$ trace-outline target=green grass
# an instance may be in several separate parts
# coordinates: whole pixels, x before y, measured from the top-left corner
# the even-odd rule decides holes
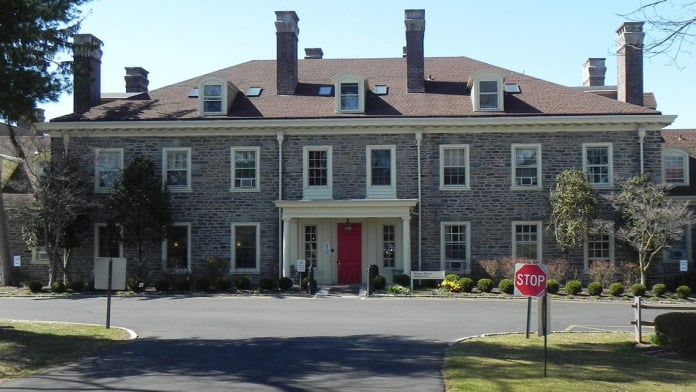
[[[640,349],[634,348],[631,334],[613,333],[560,333],[548,335],[548,352],[547,377],[544,379],[544,348],[543,337],[532,336],[527,340],[524,334],[503,335],[476,338],[455,344],[448,350],[445,362],[444,377],[447,391],[504,391],[508,392],[529,391],[628,391],[632,392],[687,391],[696,391],[696,359],[685,359],[672,356],[647,355]]]
[[[122,329],[114,328],[107,329],[103,326],[61,323],[0,321],[0,383],[14,378],[27,376],[49,367],[64,364],[115,346],[122,343],[128,339],[128,333]]]

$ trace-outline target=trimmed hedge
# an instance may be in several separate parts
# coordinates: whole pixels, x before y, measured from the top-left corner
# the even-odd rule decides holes
[[[611,284],[610,285],[608,289],[608,290],[611,295],[616,297],[617,296],[621,296],[624,292],[624,286],[622,283],[616,282]]]
[[[501,293],[509,294],[513,294],[514,290],[514,284],[512,279],[502,279],[499,283],[498,287]]]
[[[557,280],[553,279],[549,279],[547,282],[547,293],[550,294],[557,294],[560,289],[560,284]]]
[[[682,312],[673,312],[658,315],[654,320],[654,325],[657,338],[660,344],[666,349],[680,354],[689,355],[696,355],[696,313]]]
[[[587,289],[588,294],[594,296],[598,296],[602,294],[603,290],[602,284],[599,282],[592,282],[588,284]]]
[[[477,284],[477,288],[482,292],[483,292],[487,293],[492,291],[493,285],[493,281],[487,278],[483,278],[478,280]]]
[[[565,287],[565,291],[567,295],[575,295],[579,294],[582,290],[582,284],[580,281],[576,280],[571,280],[566,283]]]
[[[654,296],[659,297],[663,296],[667,291],[667,287],[666,285],[661,283],[657,283],[652,286],[651,291]]]

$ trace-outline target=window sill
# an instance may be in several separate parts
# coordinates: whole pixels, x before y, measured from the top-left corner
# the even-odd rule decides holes
[[[472,187],[463,185],[463,186],[444,185],[440,185],[439,190],[442,191],[470,191]]]
[[[230,192],[241,193],[250,192],[248,193],[255,192],[260,192],[260,188],[258,187],[254,187],[252,188],[232,188],[231,187]]]
[[[542,188],[544,187],[536,185],[538,186],[512,186],[510,189],[513,191],[540,191],[544,189]]]

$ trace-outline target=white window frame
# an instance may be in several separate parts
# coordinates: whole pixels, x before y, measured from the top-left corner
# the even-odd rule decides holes
[[[261,248],[260,235],[260,222],[236,222],[231,224],[231,259],[230,268],[232,273],[259,273],[260,271]],[[240,226],[251,226],[255,227],[256,234],[255,239],[256,242],[255,267],[251,268],[236,268],[236,228]]]
[[[440,190],[471,190],[470,181],[470,163],[469,144],[446,144],[439,146],[440,168],[439,167],[440,186]],[[449,150],[463,150],[465,163],[464,170],[465,168],[465,184],[445,184],[445,168],[451,166],[447,166],[445,160],[445,153]]]
[[[100,228],[107,228],[107,223],[96,223],[94,226],[94,252],[95,258],[100,257],[110,257],[108,256],[99,256],[100,233]],[[113,256],[119,258],[123,257],[124,253],[123,246],[123,242],[119,240],[119,252],[118,256]]]
[[[542,148],[541,144],[511,144],[511,178],[512,184],[511,189],[516,190],[539,190],[543,188],[542,181]],[[526,184],[518,184],[517,168],[521,168],[517,166],[517,150],[530,150],[532,149],[536,150],[536,184],[524,185]]]
[[[485,111],[500,112],[504,111],[504,91],[503,87],[504,83],[504,75],[490,71],[479,71],[470,78],[467,84],[471,92],[472,105],[474,111]],[[496,107],[481,107],[481,100],[481,95],[492,95],[496,94]],[[481,84],[483,82],[492,82],[496,84],[496,93],[482,91]]]
[[[517,234],[516,228],[519,226],[536,226],[536,243],[537,257],[535,261],[539,263],[543,260],[542,249],[543,251],[543,229],[542,222],[538,221],[513,221],[511,225],[511,244],[512,242],[511,256],[514,258],[523,258],[523,256],[517,256],[517,245],[518,243],[516,234]]]
[[[192,187],[191,182],[191,154],[192,156],[191,148],[187,147],[168,147],[162,149],[162,178],[169,191],[174,192],[184,192],[191,191]],[[169,160],[167,154],[171,152],[186,152],[186,185],[175,185],[169,184],[167,178]]]
[[[668,184],[678,186],[686,186],[690,185],[689,170],[689,154],[681,149],[669,148],[662,151],[662,179],[664,184]],[[666,158],[677,157],[682,159],[682,163],[683,181],[679,182],[675,181],[667,181],[667,175]]]
[[[471,274],[471,226],[469,221],[442,221],[440,225],[440,266],[441,270],[453,272],[460,272],[466,274]],[[466,251],[465,260],[454,259],[452,260],[447,259],[446,248],[447,241],[446,234],[447,227],[451,227],[452,226],[464,226],[466,231],[465,236],[465,241]],[[464,263],[463,264],[461,269],[451,269],[451,263],[456,263],[458,262]]]
[[[209,78],[201,81],[199,85],[199,112],[203,115],[226,115],[228,108],[231,101],[230,98],[236,96],[236,91],[230,92],[230,85],[228,81],[220,78]],[[206,96],[205,91],[205,86],[220,86],[220,96]],[[205,103],[209,101],[220,101],[220,111],[212,111],[206,110],[206,107]]]
[[[32,248],[32,258],[31,263],[35,265],[48,265],[49,263],[49,258],[47,253],[45,249],[45,247],[39,247],[37,248]]]
[[[590,263],[594,261],[610,261],[611,265],[614,266],[615,260],[615,245],[614,226],[613,222],[603,222],[599,225],[606,227],[608,231],[607,233],[599,233],[599,234],[608,236],[608,245],[609,258],[602,258],[590,257],[589,252],[589,245],[590,241],[589,237],[585,239],[584,246],[584,258],[583,256],[584,264],[584,270],[587,271],[590,266]]]
[[[192,246],[191,235],[191,223],[185,222],[178,222],[171,225],[174,227],[185,227],[187,231],[187,268],[168,268],[167,264],[168,254],[168,244],[169,238],[165,238],[162,242],[162,267],[163,271],[174,273],[186,273],[191,271],[191,266],[192,262],[191,257]]]
[[[112,190],[112,186],[101,186],[100,183],[102,172],[107,172],[107,170],[100,170],[100,157],[102,153],[119,153],[119,164],[120,168],[118,169],[119,173],[118,177],[119,179],[124,167],[124,152],[123,148],[104,148],[102,149],[97,149],[95,152],[95,177],[94,188],[95,192],[103,193],[104,192],[109,192]],[[109,169],[108,172],[112,172]]]
[[[260,147],[232,147],[231,150],[231,191],[236,192],[260,192],[260,166],[261,162],[260,157]],[[248,180],[248,178],[240,178],[240,186],[235,185],[237,181],[236,170],[236,163],[237,165],[236,156],[237,152],[254,152],[255,156],[255,172],[253,182],[253,186],[244,186],[249,184],[243,180]]]
[[[592,187],[597,188],[613,188],[614,184],[613,161],[613,143],[582,143],[582,163],[583,171]],[[587,151],[591,148],[606,148],[608,155],[608,183],[596,183],[592,181],[589,171],[589,166],[587,161],[588,157]]]
[[[333,196],[332,191],[332,166],[333,162],[332,155],[332,146],[303,146],[303,198],[309,200],[321,200],[332,199]],[[310,152],[318,152],[322,151],[326,152],[326,185],[310,185],[309,182],[309,158]]]
[[[394,145],[368,145],[366,148],[366,190],[367,198],[395,198],[396,196],[396,146]],[[376,150],[390,150],[390,185],[372,185],[372,152]]]
[[[365,104],[367,87],[367,80],[364,76],[352,73],[335,75],[333,79],[335,95],[335,109],[336,113],[365,113]],[[342,103],[342,97],[343,95],[342,86],[346,84],[357,84],[358,91],[357,92],[357,108],[348,108],[344,109]]]
[[[397,261],[397,225],[390,223],[387,223],[380,225],[381,231],[381,239],[380,243],[382,252],[381,253],[381,268],[396,268],[397,264],[396,259]],[[390,241],[386,241],[387,227],[390,228],[392,237]],[[391,253],[390,255],[385,254],[387,251]],[[392,265],[386,265],[387,263]],[[389,247],[387,246],[392,245]]]

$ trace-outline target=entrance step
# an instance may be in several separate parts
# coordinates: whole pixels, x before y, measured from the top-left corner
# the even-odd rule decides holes
[[[328,286],[320,287],[316,295],[318,297],[324,296],[343,297],[359,297],[363,291],[361,285],[337,285],[333,286]]]

